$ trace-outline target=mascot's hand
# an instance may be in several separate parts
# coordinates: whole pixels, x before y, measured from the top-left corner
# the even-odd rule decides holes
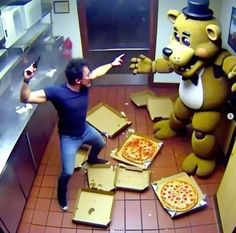
[[[236,66],[234,66],[232,70],[229,72],[228,77],[230,79],[235,79],[236,77]],[[231,88],[231,91],[234,92],[236,91],[236,83],[234,83]]]
[[[130,62],[130,66],[129,67],[132,71],[133,74],[144,73],[148,73],[152,71],[152,60],[147,57],[143,55],[141,55],[137,58],[135,57],[131,58]]]
[[[177,133],[173,130],[170,128],[169,124],[169,120],[162,120],[154,124],[154,134],[155,138],[163,140],[164,139],[172,137],[176,135]]]

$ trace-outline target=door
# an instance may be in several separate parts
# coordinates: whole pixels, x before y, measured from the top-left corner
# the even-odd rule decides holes
[[[225,233],[229,233],[236,232],[236,188],[235,184],[236,166],[236,139],[234,145],[234,146],[230,157],[223,177],[218,190],[217,193],[217,201],[219,210],[219,214],[223,231]]]
[[[106,63],[111,62],[113,58],[121,54],[125,54],[123,67],[113,68],[108,74],[109,78],[95,80],[95,84],[147,84],[149,80],[153,79],[146,74],[141,74],[133,76],[129,68],[129,62],[132,57],[136,57],[142,54],[154,59],[156,46],[157,8],[157,0],[112,0],[81,0],[77,2],[79,15],[80,29],[83,51],[83,56],[91,61],[93,68]]]

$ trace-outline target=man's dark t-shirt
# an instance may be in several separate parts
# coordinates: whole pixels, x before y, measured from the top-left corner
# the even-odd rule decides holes
[[[82,88],[79,92],[75,92],[69,89],[65,83],[60,85],[48,87],[44,89],[46,96],[47,100],[51,101],[54,106],[58,112],[59,120],[58,124],[59,134],[63,135],[74,136],[81,136],[84,132],[86,125],[86,118],[88,103],[88,88]]]

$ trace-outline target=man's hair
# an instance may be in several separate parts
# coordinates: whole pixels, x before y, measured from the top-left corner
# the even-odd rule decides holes
[[[68,83],[70,84],[74,84],[75,80],[78,79],[82,79],[83,75],[83,67],[88,66],[89,66],[89,62],[84,59],[78,58],[77,59],[73,59],[68,63],[66,68],[65,70],[65,74],[67,78]]]

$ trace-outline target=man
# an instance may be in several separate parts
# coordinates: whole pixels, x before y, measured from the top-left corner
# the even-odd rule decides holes
[[[108,161],[98,158],[99,153],[105,145],[105,142],[101,134],[93,127],[86,122],[86,118],[88,103],[89,88],[92,80],[104,75],[113,67],[122,65],[123,62],[122,57],[125,55],[123,54],[114,59],[113,63],[106,64],[99,67],[90,72],[88,63],[82,59],[72,59],[68,64],[65,71],[67,82],[63,84],[47,87],[43,89],[31,92],[29,85],[30,80],[32,79],[36,70],[34,64],[25,69],[23,81],[20,94],[20,101],[26,103],[34,103],[39,104],[44,103],[47,101],[51,101],[58,113],[59,120],[58,123],[58,129],[60,140],[61,158],[62,170],[58,180],[57,195],[59,206],[64,212],[68,210],[66,194],[69,180],[73,173],[74,169],[76,153],[82,144],[87,144],[92,146],[87,161],[90,164],[105,163]]]

